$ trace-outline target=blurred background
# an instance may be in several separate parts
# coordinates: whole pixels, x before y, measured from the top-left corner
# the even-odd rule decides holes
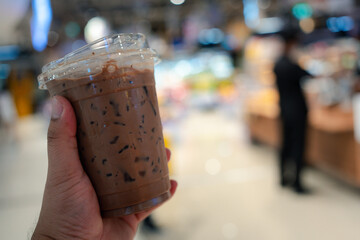
[[[25,239],[31,235],[38,217],[47,170],[46,136],[50,110],[48,92],[38,90],[37,78],[42,66],[98,38],[112,33],[129,32],[141,32],[147,35],[150,46],[161,55],[162,61],[155,69],[157,88],[166,145],[172,149],[171,174],[180,183],[176,196],[153,214],[153,226],[141,225],[136,239],[249,239],[253,240],[332,239],[360,239],[360,106],[359,102],[360,80],[359,42],[360,32],[360,0],[221,0],[135,0],[131,1],[111,0],[0,0],[0,233],[1,239]],[[279,186],[278,151],[281,141],[278,96],[275,85],[274,64],[283,51],[283,41],[275,34],[288,26],[298,29],[301,41],[293,55],[297,63],[313,75],[303,85],[309,107],[308,131],[305,158],[308,167],[304,173],[304,183],[313,191],[307,196],[300,195]]]

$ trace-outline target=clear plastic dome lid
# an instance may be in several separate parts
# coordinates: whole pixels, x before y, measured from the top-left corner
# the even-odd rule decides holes
[[[149,48],[145,35],[138,33],[123,33],[121,34],[116,34],[101,38],[78,49],[64,56],[64,57],[46,64],[42,69],[42,73],[38,76],[39,88],[42,89],[47,89],[46,84],[47,82],[55,79],[74,78],[81,78],[101,72],[102,67],[108,60],[115,60],[119,66],[125,66],[148,61],[151,61],[154,65],[161,61],[155,50]]]

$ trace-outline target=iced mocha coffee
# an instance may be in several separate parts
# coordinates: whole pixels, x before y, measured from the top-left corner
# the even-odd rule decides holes
[[[77,119],[77,136],[79,153],[82,164],[94,187],[98,197],[102,214],[106,216],[120,216],[144,210],[153,206],[169,198],[170,184],[168,174],[166,155],[155,87],[155,83],[153,70],[139,67],[141,63],[136,63],[125,66],[121,66],[116,60],[112,59],[102,63],[100,72],[93,75],[82,77],[71,77],[71,75],[46,82],[46,86],[51,96],[58,95],[64,96],[72,103]]]

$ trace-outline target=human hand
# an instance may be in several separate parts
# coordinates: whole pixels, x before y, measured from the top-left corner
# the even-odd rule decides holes
[[[97,197],[94,189],[88,177],[83,169],[79,158],[76,137],[76,122],[75,115],[70,103],[63,97],[56,96],[52,100],[52,117],[48,131],[48,173],[39,220],[31,240],[54,239],[83,239],[92,240],[125,239],[125,240],[134,238],[139,223],[149,215],[155,208],[139,213],[116,218],[102,218]],[[171,180],[171,196],[175,193],[177,185],[176,181]],[[168,161],[171,155],[170,150],[166,149]]]

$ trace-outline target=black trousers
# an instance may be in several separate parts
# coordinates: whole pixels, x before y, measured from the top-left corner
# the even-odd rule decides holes
[[[280,153],[280,172],[282,181],[290,180],[294,182],[295,186],[301,185],[301,175],[304,165],[304,156],[306,135],[307,123],[307,114],[300,114],[297,116],[292,116],[288,117],[284,116],[281,117],[282,123],[282,143]],[[295,166],[295,171],[291,171],[291,166]],[[286,177],[292,178],[288,180]]]

